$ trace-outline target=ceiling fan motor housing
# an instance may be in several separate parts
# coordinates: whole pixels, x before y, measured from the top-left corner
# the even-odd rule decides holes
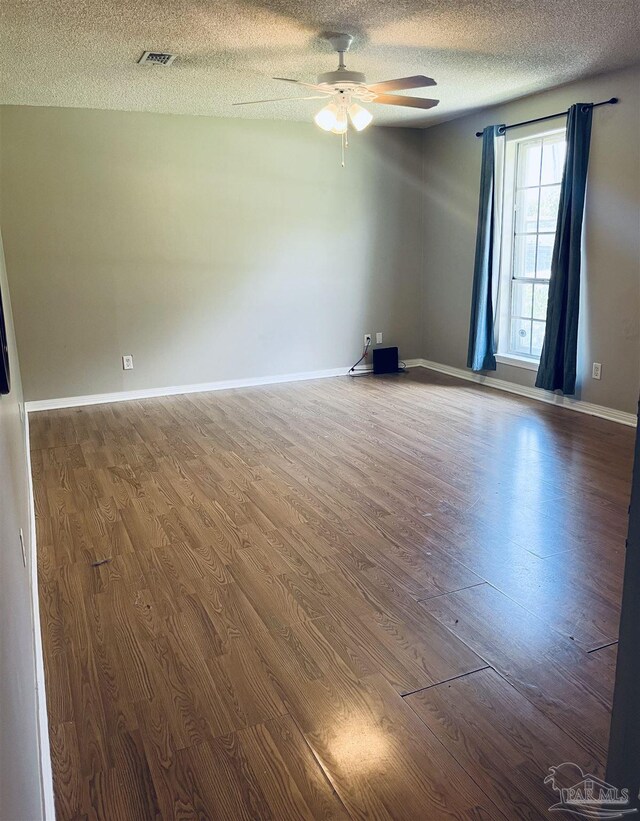
[[[351,71],[344,69],[338,69],[338,70],[321,74],[318,77],[318,84],[338,85],[342,84],[347,85],[362,85],[366,83],[366,78],[364,74],[360,72]]]

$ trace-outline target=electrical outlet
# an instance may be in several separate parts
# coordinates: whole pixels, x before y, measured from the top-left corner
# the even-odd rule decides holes
[[[376,344],[379,344],[383,342],[383,333],[381,332],[377,332],[376,335]]]
[[[123,370],[130,370],[134,368],[133,361],[133,355],[122,355],[122,364]]]
[[[594,362],[592,366],[592,378],[597,380],[601,380],[602,367],[601,363]]]
[[[27,563],[26,554],[24,542],[24,537],[22,528],[20,528],[19,533],[19,537],[22,555],[23,564],[26,569]]]
[[[364,347],[370,346],[372,341],[372,335],[370,334],[364,334]]]

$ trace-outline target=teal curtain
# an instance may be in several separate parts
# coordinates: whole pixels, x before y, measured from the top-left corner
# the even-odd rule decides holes
[[[592,104],[577,103],[569,109],[567,129],[567,151],[561,189],[555,241],[552,259],[547,310],[545,335],[535,386],[549,390],[561,390],[565,395],[575,394],[580,286],[582,231],[593,108]]]
[[[494,232],[496,220],[494,199],[495,185],[495,138],[504,131],[504,125],[493,125],[485,128],[483,132],[482,157],[477,231],[467,364],[473,371],[496,370],[495,349],[493,293],[494,277],[499,273],[493,271],[494,241]]]

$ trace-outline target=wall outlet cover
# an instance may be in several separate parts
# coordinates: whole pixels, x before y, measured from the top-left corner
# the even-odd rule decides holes
[[[133,355],[123,355],[122,360],[122,366],[123,370],[128,370],[133,369],[134,365],[133,364]]]
[[[601,380],[602,368],[601,363],[594,362],[592,366],[592,378],[597,380]]]
[[[377,332],[376,335],[376,344],[379,344],[383,342],[383,333],[381,332]]]

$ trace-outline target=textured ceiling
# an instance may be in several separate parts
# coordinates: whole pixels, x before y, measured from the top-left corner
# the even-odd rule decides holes
[[[291,86],[270,79],[274,74],[314,82],[318,73],[335,69],[336,57],[318,35],[327,30],[350,32],[357,37],[346,62],[351,69],[364,72],[370,82],[420,73],[434,77],[439,85],[423,94],[441,99],[439,107],[426,113],[372,104],[377,124],[428,125],[475,107],[496,103],[586,76],[640,61],[640,0],[342,0],[40,0],[2,0],[0,42],[0,101],[5,103],[152,111],[272,119],[309,120],[319,102],[287,102],[232,108],[232,102],[297,94]],[[179,56],[170,68],[137,66],[136,61],[145,49],[175,51]]]

